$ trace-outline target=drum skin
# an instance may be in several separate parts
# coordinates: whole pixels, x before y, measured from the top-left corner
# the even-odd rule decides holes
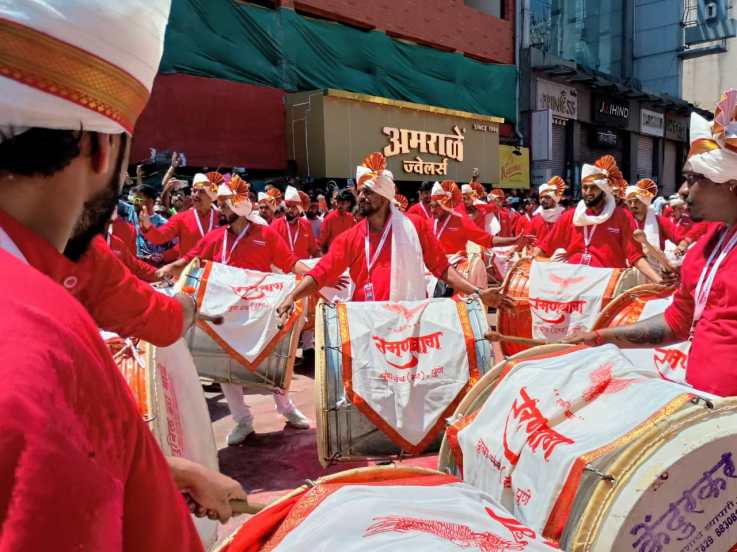
[[[497,330],[503,335],[532,338],[532,317],[529,302],[529,274],[532,260],[529,256],[519,260],[510,270],[502,286],[502,292],[512,298],[517,300],[514,308],[499,308],[497,316]],[[612,295],[604,297],[603,302],[604,307],[622,292],[635,286],[637,282],[637,269],[616,269],[619,273],[619,278]],[[501,341],[500,346],[505,356],[511,356],[530,348],[529,346]]]
[[[713,463],[731,452],[731,463],[737,463],[737,398],[720,399],[711,397],[688,402],[655,424],[648,427],[632,441],[591,463],[578,485],[574,504],[560,540],[561,549],[573,552],[600,552],[634,550],[668,552],[682,552],[692,540],[698,545],[688,550],[701,550],[700,541],[710,550],[730,552],[737,543],[737,522],[719,522],[737,510],[737,504],[731,503],[737,490],[737,471],[728,463],[718,473],[727,486],[727,492],[714,493],[706,475]],[[574,347],[567,345],[547,345],[532,348],[500,362],[478,382],[460,403],[451,420],[455,421],[479,411],[491,394],[497,391],[501,378],[514,364]],[[680,503],[681,512],[697,529],[683,541],[675,537],[681,533],[671,532],[673,538],[657,547],[633,544],[640,537],[646,538],[642,522],[661,519],[651,514],[663,514],[660,524],[662,530],[671,518],[667,514],[672,503]],[[444,437],[439,456],[438,470],[460,477],[448,440]],[[649,285],[633,289],[635,297],[653,299],[657,295],[673,292],[658,286]],[[692,492],[700,507],[690,512],[684,502],[684,489],[697,488]],[[619,313],[627,302],[622,298],[619,309],[612,308],[609,313]],[[726,517],[717,518],[722,508],[728,511]],[[716,537],[715,527],[720,527],[721,539]],[[700,479],[705,477],[703,487],[699,485]]]
[[[394,443],[351,403],[346,395],[343,380],[339,333],[335,306],[321,300],[317,309],[315,337],[315,399],[318,457],[323,467],[338,462],[351,462],[369,459],[391,459],[403,454],[399,447]],[[478,301],[470,304],[468,310],[469,319],[476,339],[477,364],[482,375],[491,367],[492,355],[490,344],[483,337],[488,328],[485,309]],[[437,450],[443,436],[439,436],[435,443],[428,448],[426,452]]]
[[[645,284],[624,291],[603,309],[592,329],[597,330],[622,326],[636,323],[639,319],[645,306],[648,301],[667,298],[673,294],[675,288],[654,284]]]

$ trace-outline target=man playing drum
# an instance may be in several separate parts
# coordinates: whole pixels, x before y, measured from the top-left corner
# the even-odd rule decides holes
[[[105,228],[117,203],[129,150],[129,135],[146,103],[159,64],[170,3],[166,0],[130,0],[110,10],[110,3],[102,0],[48,0],[0,5],[0,54],[7,69],[0,78],[0,103],[0,202],[4,216],[0,231],[0,251],[3,315],[0,319],[2,374],[0,401],[3,449],[0,528],[4,545],[17,550],[63,550],[198,551],[203,549],[179,489],[187,491],[203,509],[222,518],[229,516],[228,498],[245,498],[245,494],[230,480],[179,459],[167,462],[133,402],[131,394],[89,314],[57,281],[72,283],[66,276],[69,262],[62,254],[73,237],[75,250],[84,252],[90,241]],[[5,229],[11,218],[16,228]]]
[[[560,176],[554,176],[550,180],[539,187],[538,192],[540,202],[540,206],[534,213],[528,229],[527,233],[534,238],[536,244],[541,242],[559,219],[565,210],[559,203],[565,190],[565,182]]]
[[[218,191],[222,226],[207,235],[183,257],[161,269],[164,273],[172,277],[178,276],[187,264],[195,258],[217,262],[234,267],[272,273],[272,265],[286,273],[293,272],[301,274],[309,271],[288,248],[284,241],[253,209],[249,196],[250,186],[235,174],[227,183],[221,185]],[[226,439],[229,445],[240,444],[254,432],[252,410],[243,402],[243,386],[239,384],[220,384],[236,424]],[[297,408],[286,394],[273,392],[277,411],[286,419],[288,424],[299,429],[309,429],[309,421]]]
[[[628,186],[625,193],[625,198],[628,208],[633,216],[636,228],[644,231],[649,243],[664,252],[667,239],[676,245],[681,241],[682,235],[668,217],[657,215],[651,205],[653,200],[657,193],[657,185],[652,179],[642,179],[637,182],[635,186]]]
[[[737,90],[727,90],[717,107],[714,122],[710,123],[696,114],[692,114],[690,131],[691,147],[684,169],[688,192],[687,201],[691,216],[696,222],[713,221],[706,236],[693,246],[686,256],[681,269],[681,283],[665,313],[631,325],[585,333],[570,337],[569,342],[596,345],[612,343],[624,348],[656,347],[686,340],[692,341],[687,364],[686,381],[698,389],[723,396],[737,396],[737,348],[734,341],[737,334],[737,255],[734,251],[737,240],[737,157],[735,146],[737,135],[733,130],[737,121]]]
[[[647,262],[639,245],[634,239],[631,218],[622,207],[617,207],[614,192],[623,186],[625,182],[613,156],[604,156],[593,165],[584,165],[582,171],[582,199],[576,208],[563,213],[544,239],[538,243],[533,253],[533,257],[552,257],[556,260],[564,260],[569,263],[608,268],[625,268],[629,265],[635,267],[653,282],[661,282],[660,276]]]
[[[431,219],[430,203],[431,201],[431,194],[434,183],[431,181],[426,181],[421,183],[419,194],[419,201],[408,209],[407,214],[418,216],[423,219]]]
[[[287,244],[291,252],[299,259],[306,259],[319,256],[319,250],[313,234],[310,222],[303,216],[305,211],[310,205],[310,200],[306,193],[298,190],[289,185],[285,191],[286,216],[273,221],[270,226]]]
[[[394,205],[395,185],[390,173],[385,170],[386,161],[380,153],[372,153],[357,170],[357,183],[359,190],[359,208],[365,220],[337,238],[326,255],[276,310],[283,319],[287,316],[296,301],[315,293],[322,287],[335,281],[347,270],[356,286],[352,301],[404,301],[426,299],[425,266],[437,277],[445,281],[456,290],[468,294],[477,293],[486,304],[497,307],[502,299],[498,288],[479,289],[469,283],[450,265],[429,224],[418,217],[403,214]]]

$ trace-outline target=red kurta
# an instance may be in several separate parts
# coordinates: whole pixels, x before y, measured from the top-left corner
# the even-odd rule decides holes
[[[480,204],[474,206],[475,210],[473,214],[469,214],[469,216],[474,223],[481,229],[485,231],[486,229],[485,223],[487,215],[492,214],[496,214],[497,209],[494,205],[486,204]]]
[[[144,237],[152,244],[157,245],[164,244],[178,238],[178,244],[179,256],[186,254],[209,232],[218,227],[218,214],[215,209],[211,208],[210,213],[202,217],[194,207],[186,211],[178,213],[169,219],[167,223],[157,228],[153,227],[146,231],[142,229]]]
[[[356,222],[352,214],[348,212],[342,214],[337,210],[331,212],[324,218],[321,229],[319,244],[323,250],[329,248],[335,238],[347,230],[355,226]]]
[[[531,226],[532,218],[526,213],[519,216],[516,221],[514,231],[514,235],[527,235]]]
[[[541,214],[538,214],[533,216],[526,233],[535,237],[533,245],[539,244],[547,235],[556,223],[547,223]]]
[[[720,224],[706,221],[701,221],[703,222],[694,223],[691,227],[682,237],[682,239],[686,239],[691,244],[696,242],[705,235],[706,235],[708,231],[714,228]]]
[[[285,216],[273,221],[270,226],[284,241],[288,246],[291,252],[299,259],[307,259],[318,255],[318,248],[314,238],[310,222],[306,219],[302,217],[297,218],[293,223],[289,224]],[[290,245],[290,238],[292,242]]]
[[[196,257],[225,264],[236,267],[264,272],[272,272],[272,264],[287,274],[291,272],[298,259],[289,250],[284,240],[270,227],[251,222],[248,231],[233,249],[237,236],[226,227],[220,227],[202,238],[198,243],[185,257],[189,261]],[[227,232],[227,244],[226,259],[223,258],[223,242]]]
[[[643,255],[641,248],[633,238],[633,226],[630,219],[623,208],[617,207],[610,218],[605,222],[596,226],[592,236],[589,251],[591,258],[590,266],[609,268],[624,268],[634,265]],[[568,262],[572,264],[580,264],[582,256],[585,250],[584,227],[574,226],[573,221],[575,209],[570,209],[563,213],[544,239],[537,244],[546,256],[551,256],[556,249],[565,249],[568,254]]]
[[[428,220],[432,218],[429,206],[427,207],[423,206],[421,202],[419,202],[411,206],[408,210],[406,214],[420,217],[422,219]]]
[[[737,396],[737,349],[735,345],[737,337],[737,250],[733,249],[723,262],[717,272],[701,318],[696,327],[687,365],[687,382],[700,390],[724,396]],[[699,278],[708,258],[717,244],[723,224],[712,224],[706,236],[690,249],[681,268],[681,285],[674,295],[673,302],[665,312],[665,320],[676,335],[683,340],[688,339],[695,308],[695,291]]]
[[[175,487],[169,468],[150,431],[143,422],[129,390],[90,316],[78,302],[53,280],[64,280],[68,262],[47,242],[24,228],[23,243],[16,245],[46,252],[32,258],[33,267],[0,250],[3,315],[0,319],[0,377],[3,383],[0,387],[0,529],[3,550],[90,550],[156,552],[164,550],[197,551],[203,550],[183,498]]]
[[[669,219],[673,224],[678,229],[682,236],[685,236],[690,230],[693,227],[694,223],[688,215],[683,214],[677,221],[672,215]]]
[[[368,230],[368,222],[364,220],[337,238],[328,252],[309,273],[315,280],[320,288],[335,282],[348,269],[356,287],[352,301],[366,301],[365,287],[369,280],[365,251],[365,240]],[[422,249],[425,263],[429,270],[439,279],[449,267],[448,261],[440,245],[434,237],[430,223],[410,214],[410,219],[416,228]],[[370,277],[375,301],[388,301],[390,296],[391,260],[391,230],[372,269]],[[374,255],[381,238],[381,233],[369,232],[370,257]]]
[[[112,223],[113,234],[124,242],[128,250],[133,256],[137,256],[136,235],[136,231],[134,226],[121,218],[122,217],[117,217]]]
[[[493,239],[492,236],[477,226],[468,216],[451,215],[443,220],[434,220],[429,222],[432,226],[434,235],[440,243],[446,256],[466,251],[466,245],[468,241],[474,242],[484,248],[491,248]]]
[[[661,250],[665,250],[665,243],[668,239],[677,246],[683,237],[682,233],[674,226],[670,219],[661,215],[656,215],[659,231],[660,244],[657,244]],[[633,228],[636,229],[644,230],[645,221],[640,222],[633,217],[632,220],[634,225]]]
[[[84,306],[101,329],[117,333],[124,337],[137,337],[158,346],[168,346],[180,338],[183,332],[184,316],[180,303],[175,299],[155,291],[151,286],[134,276],[109,248],[102,236],[97,236],[92,242],[89,250],[75,263],[62,256],[46,241],[40,240],[8,215],[0,212],[0,224],[32,266],[43,266],[45,257],[55,258],[53,273],[43,271],[60,284]]]
[[[495,213],[500,223],[500,231],[498,234],[499,237],[514,237],[514,229],[515,215],[513,211],[507,208],[501,208],[496,207]]]
[[[158,280],[156,276],[156,268],[142,261],[129,252],[126,246],[121,239],[114,235],[107,234],[107,244],[110,249],[125,266],[137,277],[146,282],[154,282]]]

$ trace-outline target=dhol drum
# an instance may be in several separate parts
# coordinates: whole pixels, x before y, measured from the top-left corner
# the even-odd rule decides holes
[[[106,342],[112,353],[115,361],[129,385],[142,417],[152,432],[165,456],[185,458],[215,471],[219,470],[217,451],[207,406],[192,358],[183,340],[167,348],[158,348],[143,342],[136,342],[107,334]],[[206,519],[193,518],[205,548],[211,547],[217,540],[217,522]]]
[[[360,398],[358,407],[350,398],[358,395],[355,383],[345,376],[352,372],[345,366],[338,308],[323,302],[318,305],[316,332],[316,348],[315,393],[318,453],[319,461],[324,465],[375,458],[384,459],[405,455],[419,454],[423,450],[438,450],[446,418],[469,387],[491,367],[492,353],[489,342],[483,338],[488,326],[485,307],[477,300],[466,302],[447,299],[436,299],[428,302],[443,302],[458,303],[465,322],[461,322],[464,337],[454,354],[463,357],[462,361],[445,361],[446,352],[426,345],[443,345],[422,341],[412,349],[374,337],[386,352],[396,345],[396,352],[427,349],[425,355],[417,354],[406,357],[414,360],[414,364],[401,365],[396,363],[386,368],[379,368],[379,362],[374,366],[366,366],[352,373],[366,373],[374,369],[378,370],[374,381],[386,382],[386,389],[375,389],[369,393],[375,398],[395,397],[414,406],[415,411],[401,410],[396,413],[396,420],[416,428],[428,423],[429,413],[445,409],[419,444],[414,447],[404,441],[382,422],[381,416],[394,411],[395,405],[379,404],[366,416],[368,400]],[[465,382],[460,387],[450,378],[466,359],[470,363]],[[427,357],[436,364],[428,369],[423,365],[417,365],[417,357]],[[434,378],[445,378],[445,389],[433,388]],[[362,358],[351,358],[351,364],[361,366]],[[393,385],[406,385],[407,389],[389,389]],[[447,389],[456,394],[448,400]],[[398,326],[404,325],[403,319],[398,317]],[[417,401],[426,402],[424,409]],[[438,332],[424,338],[434,338]],[[352,389],[345,389],[348,382]]]
[[[532,338],[532,315],[529,300],[529,278],[532,258],[525,257],[516,262],[507,275],[502,286],[503,293],[516,300],[515,308],[500,308],[497,315],[497,329],[502,335]],[[634,269],[616,269],[614,284],[608,287],[602,298],[602,306],[606,306],[610,301],[624,291],[633,287],[637,284],[637,277],[638,271]],[[530,346],[506,342],[501,342],[500,346],[505,356],[510,356],[525,350]]]
[[[449,263],[465,278],[472,284],[480,289],[485,289],[488,285],[488,278],[485,267],[481,248],[472,242],[468,242],[468,249],[465,255],[456,254],[447,256]],[[450,297],[455,293],[453,289],[448,287],[446,283],[439,280],[432,274],[428,272],[425,277],[429,297]]]
[[[509,271],[519,259],[516,245],[510,246],[500,246],[491,248],[488,259],[487,270],[489,275],[495,283],[503,283]]]
[[[224,383],[235,383],[267,392],[279,389],[286,390],[290,387],[299,338],[305,321],[302,313],[303,301],[299,309],[299,315],[294,317],[294,322],[286,327],[279,338],[274,339],[255,362],[251,366],[230,347],[222,341],[216,341],[212,332],[207,330],[206,323],[198,323],[187,332],[185,339],[194,359],[198,372],[201,377]],[[178,289],[184,289],[193,294],[198,295],[207,265],[201,266],[194,260],[184,271],[177,285]]]
[[[366,552],[379,550],[441,552],[452,550],[477,550],[483,552],[526,550],[531,552],[557,549],[542,540],[537,533],[521,524],[488,495],[447,475],[433,470],[399,465],[355,469],[325,477],[297,489],[245,522],[221,547],[218,552],[272,551],[280,552],[312,550]]]
[[[672,300],[673,288],[652,284],[645,284],[626,291],[613,300],[600,314],[593,328],[594,330],[629,325],[663,313]],[[687,341],[677,344],[663,347],[634,349],[623,349],[622,353],[635,365],[642,368],[649,368],[661,378],[680,383],[685,383],[687,358],[690,345]]]
[[[614,346],[598,347],[544,346],[525,351],[497,365],[460,404],[441,450],[439,468],[464,478],[466,482],[489,493],[523,523],[570,551],[653,551],[731,550],[737,543],[737,468],[737,400],[695,395],[691,389],[654,377],[651,371],[635,368]]]

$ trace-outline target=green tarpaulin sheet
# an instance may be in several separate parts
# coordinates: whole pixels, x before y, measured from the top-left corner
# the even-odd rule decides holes
[[[184,73],[276,87],[291,92],[331,88],[502,117],[509,123],[515,120],[515,101],[516,68],[511,65],[482,63],[459,54],[444,52],[394,39],[379,31],[364,31],[337,23],[304,17],[289,9],[274,10],[227,0],[174,0],[168,29],[161,73]]]

